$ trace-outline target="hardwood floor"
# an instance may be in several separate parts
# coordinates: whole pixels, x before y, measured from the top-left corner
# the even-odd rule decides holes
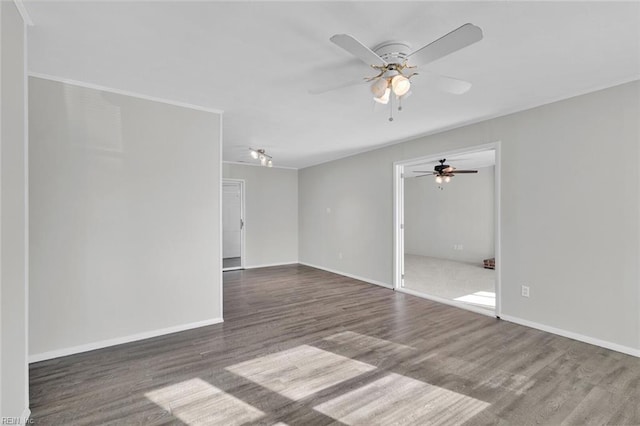
[[[304,266],[295,265],[224,273],[225,323],[30,365],[31,418],[43,425],[163,424],[216,425],[262,424],[294,425],[507,424],[640,424],[640,359],[440,304]]]

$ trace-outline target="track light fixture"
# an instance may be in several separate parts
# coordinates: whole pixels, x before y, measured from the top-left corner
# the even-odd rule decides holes
[[[254,159],[259,160],[261,165],[267,167],[273,167],[273,164],[272,157],[266,153],[264,149],[257,149],[249,148],[251,157]]]

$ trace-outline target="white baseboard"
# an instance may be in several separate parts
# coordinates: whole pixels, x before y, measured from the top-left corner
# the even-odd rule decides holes
[[[46,360],[104,348],[112,346],[146,339],[202,327],[216,324],[224,322],[222,318],[215,318],[207,320],[160,329],[117,338],[110,339],[91,343],[32,355],[29,356],[29,363],[33,363]]]
[[[492,311],[461,302],[444,298],[429,295],[412,290],[404,288],[396,288],[396,291],[404,293],[422,298],[444,304],[476,313],[488,316],[495,318],[496,316],[495,311]]]
[[[506,321],[533,328],[565,337],[575,340],[594,345],[619,352],[637,357],[640,357],[640,350],[615,343],[591,337],[572,332],[546,325],[526,320],[516,317],[508,315],[501,315],[500,318]]]
[[[253,269],[270,267],[294,265],[300,263],[297,261],[294,261],[290,262],[278,263],[264,264],[245,266],[244,270],[245,269]]]
[[[299,264],[326,271],[351,278],[368,283],[384,287],[384,288],[393,289],[393,286],[383,282],[374,280],[343,272],[324,267],[304,262],[299,262]]]

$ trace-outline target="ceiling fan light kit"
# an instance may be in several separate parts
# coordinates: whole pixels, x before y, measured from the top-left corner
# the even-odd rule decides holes
[[[434,41],[412,52],[408,43],[396,41],[390,41],[380,44],[372,50],[349,34],[337,34],[331,37],[330,41],[361,60],[379,73],[372,77],[364,77],[363,82],[372,82],[370,88],[375,102],[390,105],[390,114],[389,121],[393,121],[393,114],[392,95],[396,97],[399,111],[402,110],[401,100],[410,94],[411,84],[410,79],[419,73],[413,71],[418,67],[430,63],[479,41],[483,38],[482,30],[473,24],[467,23]],[[435,75],[431,75],[431,81],[436,83],[442,90],[456,94],[463,94],[471,87],[470,83],[449,77]],[[310,93],[320,93],[352,85],[342,83],[331,88],[313,91]]]
[[[261,166],[270,167],[268,168],[273,167],[273,164],[272,157],[266,153],[264,149],[259,149],[249,148],[250,152],[250,156],[254,159],[259,160]]]
[[[392,77],[377,76],[375,77],[371,86],[371,91],[374,95],[373,100],[382,104],[387,104],[390,98],[391,92],[398,98],[399,98],[405,95],[409,92],[411,86],[409,78],[400,73],[399,73]]]
[[[379,71],[379,75],[364,79],[368,81],[373,81],[370,88],[374,96],[373,100],[378,103],[386,105],[390,102],[392,93],[398,101],[398,110],[402,111],[401,101],[404,96],[408,95],[411,85],[409,79],[418,73],[412,73],[408,75],[403,74],[403,70],[416,67],[409,67],[406,62],[402,64],[392,63],[381,66],[372,65],[373,68]],[[392,106],[390,104],[390,114],[389,121],[393,121]],[[390,58],[389,54],[384,54],[385,58]],[[375,53],[379,52],[377,48]]]

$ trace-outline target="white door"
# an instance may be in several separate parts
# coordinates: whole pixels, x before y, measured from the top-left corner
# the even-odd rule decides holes
[[[244,225],[243,218],[243,181],[223,180],[222,220],[223,236],[223,269],[238,268],[242,267],[242,257],[243,229]]]

